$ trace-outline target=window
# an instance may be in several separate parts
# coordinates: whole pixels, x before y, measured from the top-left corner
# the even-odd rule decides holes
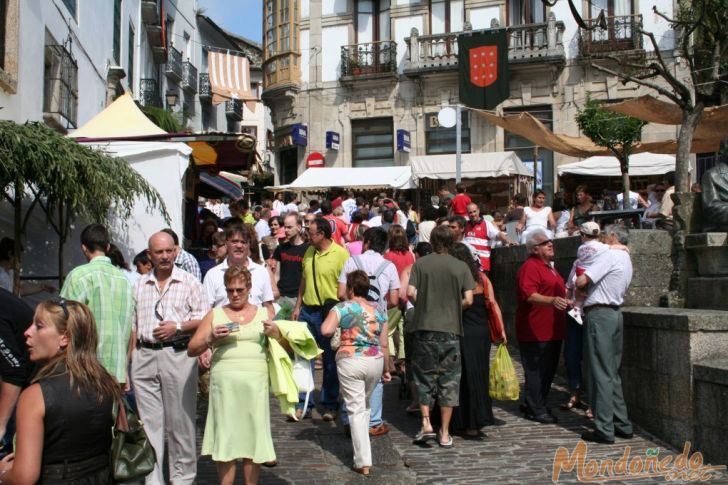
[[[553,151],[540,148],[538,150],[538,171],[541,176],[541,181],[537,185],[545,191],[550,202],[554,191],[554,186],[553,182],[554,178],[553,155]],[[533,169],[534,150],[534,146],[532,142],[522,137],[505,131],[505,150],[515,152],[528,168]],[[551,106],[536,106],[532,107],[524,107],[504,109],[504,115],[510,115],[528,112],[543,123],[550,131],[553,127],[552,116],[552,110]]]
[[[78,69],[76,62],[63,45],[58,45],[50,39],[53,43],[45,45],[43,109],[45,121],[54,128],[64,130],[70,128],[76,128],[78,99],[77,87],[78,83],[77,77]]]
[[[448,128],[440,126],[437,117],[438,113],[434,112],[425,114],[425,132],[426,154],[449,154],[456,153],[456,127]],[[470,142],[470,128],[469,123],[470,113],[466,110],[461,110],[461,153],[468,153],[471,151]]]
[[[128,66],[127,70],[128,72],[128,84],[131,90],[134,91],[134,52],[135,32],[132,24],[130,22],[128,32],[128,60],[127,58]]]
[[[77,11],[77,0],[62,0],[62,2],[66,7],[67,9],[71,14],[74,19],[76,19]]]
[[[508,21],[510,26],[525,25],[545,22],[545,6],[541,0],[509,0],[508,5]]]
[[[121,6],[122,0],[114,0],[114,10],[113,43],[113,57],[115,61],[119,64],[121,63],[120,51],[121,47]]]
[[[391,40],[390,23],[390,4],[391,0],[358,0],[356,3],[356,43],[358,44],[388,40]]]
[[[459,32],[463,30],[464,11],[463,4],[463,0],[429,0],[430,4],[430,15],[429,19],[430,25],[430,34],[443,34],[453,32]]]
[[[394,165],[394,152],[393,123],[392,118],[380,118],[376,119],[352,120],[352,124],[353,154],[352,158],[354,167],[368,167],[389,166]]]
[[[595,24],[602,10],[606,18],[607,29],[597,28],[592,31],[591,38],[593,42],[612,44],[612,49],[627,49],[634,48],[633,43],[633,33],[636,26],[637,18],[633,16],[634,6],[631,0],[592,0],[589,12],[590,24]]]

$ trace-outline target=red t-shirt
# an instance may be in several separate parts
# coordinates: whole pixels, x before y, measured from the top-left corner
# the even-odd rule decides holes
[[[322,217],[331,223],[332,227],[332,240],[344,248],[345,237],[347,230],[346,224],[340,219],[331,214],[329,215]]]
[[[563,278],[551,266],[535,256],[530,256],[517,272],[518,301],[516,311],[516,334],[519,342],[543,342],[564,339],[565,331],[565,311],[557,310],[554,306],[534,305],[527,302],[528,297],[535,293],[545,296],[556,297],[565,297],[566,291]]]
[[[414,264],[415,260],[414,254],[410,251],[403,252],[387,250],[384,255],[384,259],[392,262],[395,266],[397,270],[398,275],[401,275],[403,270],[409,265]]]
[[[472,202],[471,198],[467,195],[463,193],[459,193],[452,199],[452,203],[451,207],[454,215],[458,215],[467,216],[467,205]]]
[[[342,197],[337,197],[331,201],[332,209],[332,210],[337,208],[337,207],[341,206],[343,201]]]

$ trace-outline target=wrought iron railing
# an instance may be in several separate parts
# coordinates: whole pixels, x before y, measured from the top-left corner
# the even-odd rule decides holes
[[[196,67],[188,61],[182,62],[182,75],[181,88],[185,91],[193,94],[197,92],[198,88],[198,73]]]
[[[603,55],[623,51],[643,50],[641,31],[642,27],[642,14],[630,15],[609,17],[605,18],[606,28],[600,27],[598,19],[585,19],[588,28],[595,27],[591,30],[580,29],[579,35],[581,56],[588,56]]]
[[[516,25],[507,27],[508,43],[508,56],[510,61],[526,62],[531,59],[542,59],[565,60],[565,53],[563,45],[564,23],[556,20],[554,15],[550,14],[547,22],[532,24]],[[422,69],[426,70],[455,68],[458,64],[458,46],[457,37],[464,32],[449,33],[432,35],[419,35],[416,29],[412,29],[411,36],[404,39],[407,45],[407,49],[405,70],[410,72]],[[499,27],[497,23],[493,23],[492,28]],[[470,28],[466,25],[466,32]]]
[[[43,109],[44,115],[54,118],[65,128],[76,128],[77,124],[78,94],[78,65],[68,50],[62,45],[46,45],[46,59],[51,61],[46,65],[45,72],[43,102]]]
[[[243,101],[238,99],[234,99],[225,102],[225,113],[228,119],[231,119],[239,121],[243,120]]]
[[[396,42],[392,41],[381,41],[351,45],[341,47],[341,77],[356,77],[364,75],[388,73],[396,73],[397,67]]]
[[[173,47],[169,47],[167,63],[165,69],[165,73],[169,79],[174,81],[179,82],[183,79],[182,56],[181,52],[177,50]]]
[[[211,86],[209,79],[209,73],[199,73],[199,96],[200,100],[210,100],[212,96]]]
[[[144,106],[162,108],[162,101],[159,92],[157,80],[152,78],[140,79],[140,90],[139,97],[140,103]]]

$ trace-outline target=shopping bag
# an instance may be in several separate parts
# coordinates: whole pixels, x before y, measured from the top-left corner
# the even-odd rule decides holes
[[[491,364],[490,368],[489,383],[489,394],[492,399],[499,400],[518,400],[520,388],[516,373],[507,349],[507,345],[501,344],[498,348],[495,358]]]

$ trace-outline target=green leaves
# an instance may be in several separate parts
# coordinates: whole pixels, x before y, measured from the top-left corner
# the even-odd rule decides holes
[[[0,185],[5,194],[10,194],[16,181],[30,189],[39,200],[50,221],[61,204],[68,217],[63,226],[71,223],[70,219],[80,217],[89,222],[105,223],[111,211],[123,220],[129,217],[138,198],[142,199],[150,210],[158,210],[169,220],[166,208],[157,191],[137,172],[123,160],[79,144],[74,140],[63,136],[43,124],[32,122],[18,124],[8,121],[0,121]],[[63,238],[64,227],[54,227]]]
[[[645,125],[643,121],[603,109],[601,101],[588,99],[583,109],[578,112],[576,119],[578,125],[582,132],[598,145],[608,148],[613,151],[631,151],[631,145],[641,139],[641,128]]]

